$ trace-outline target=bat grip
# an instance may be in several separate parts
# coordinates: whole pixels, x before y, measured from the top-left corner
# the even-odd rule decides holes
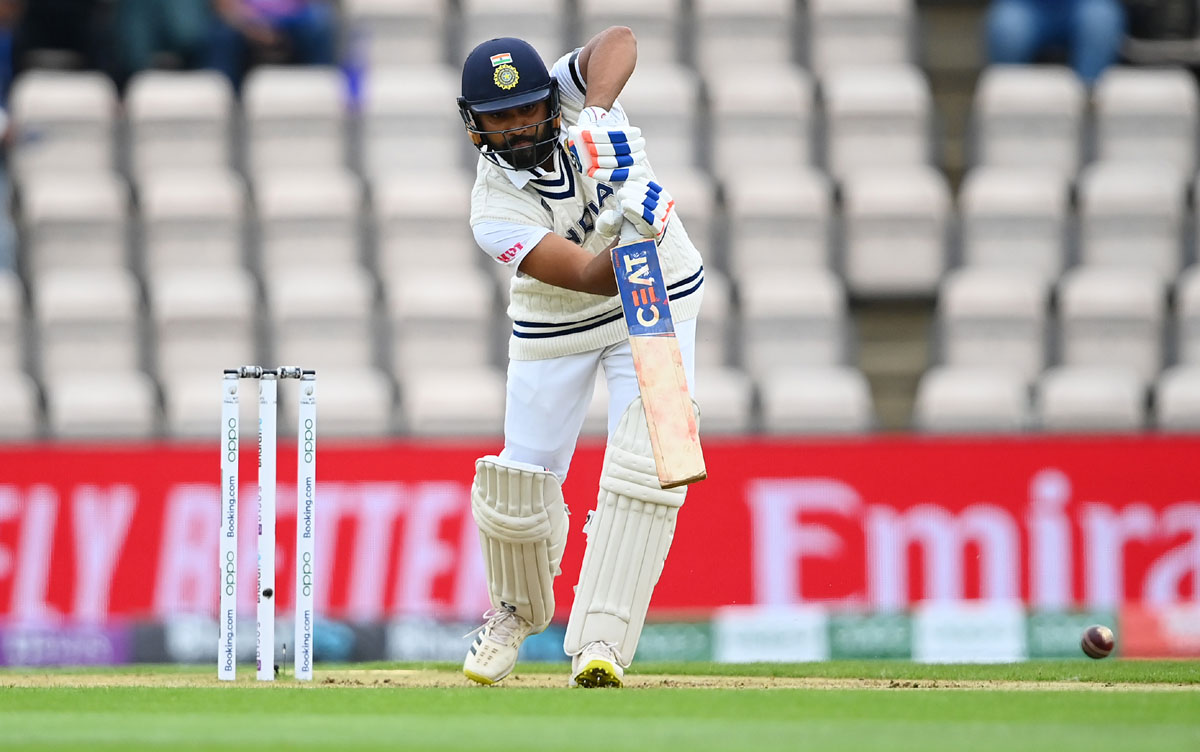
[[[621,227],[619,239],[622,244],[643,240],[643,237],[634,224],[627,219],[623,219]]]

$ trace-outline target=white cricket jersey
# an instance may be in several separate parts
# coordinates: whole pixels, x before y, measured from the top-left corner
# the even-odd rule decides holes
[[[562,117],[560,142],[554,156],[553,169],[547,174],[502,169],[481,155],[471,199],[471,227],[480,247],[500,263],[517,267],[526,254],[551,231],[595,254],[604,252],[610,241],[595,232],[595,219],[602,210],[615,207],[614,187],[575,173],[565,147],[567,126],[575,124],[584,105],[584,84],[577,68],[578,49],[558,59],[549,73],[558,81]],[[512,360],[533,360],[574,354],[612,345],[628,337],[619,298],[594,295],[553,286],[518,272],[512,277],[508,313],[515,323],[508,353]],[[702,258],[687,234],[677,208],[659,243],[659,254],[675,321],[685,321],[698,316],[704,278]],[[613,112],[618,112],[621,105],[614,103]]]

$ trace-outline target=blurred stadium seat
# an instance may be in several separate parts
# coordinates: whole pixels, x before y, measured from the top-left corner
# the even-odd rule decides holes
[[[170,269],[208,267],[230,268],[245,265],[245,242],[248,192],[242,177],[227,167],[189,169],[156,169],[145,172],[138,185],[143,267],[147,273]]]
[[[1160,431],[1200,433],[1200,366],[1192,365],[1181,365],[1164,370],[1156,382],[1154,392],[1154,424]]]
[[[791,64],[774,67],[755,67],[726,62],[712,67],[705,75],[711,119],[712,164],[715,172],[726,180],[752,175],[759,176],[812,164],[814,160],[817,128],[815,83],[807,71]]]
[[[824,74],[821,83],[824,100],[825,128],[825,163],[833,176],[842,180],[860,169],[876,169],[925,165],[932,163],[932,99],[926,75],[915,65],[894,65],[874,67],[842,67]]]
[[[474,47],[486,40],[502,37],[518,37],[527,41],[536,49],[549,66],[575,44],[565,41],[567,11],[567,0],[512,0],[499,4],[486,0],[460,0],[462,26],[460,50],[452,57],[460,64]]]
[[[917,390],[914,412],[914,428],[931,433],[1011,433],[1026,430],[1029,426],[1032,406],[1028,382],[1017,374],[1000,368],[958,367],[939,367],[926,372],[922,377]]]
[[[1069,226],[1071,220],[1070,185],[1068,178],[1053,170],[1017,167],[978,166],[967,172],[959,192],[959,208],[961,253],[964,265],[1013,269],[1034,273],[1049,281],[1057,278],[1066,264]]]
[[[981,73],[972,104],[969,143],[974,164],[1046,168],[1053,169],[1073,178],[1083,159],[1083,141],[1086,118],[1086,92],[1080,79],[1068,67],[1048,65],[992,65]]]
[[[25,354],[24,344],[25,336],[24,314],[25,294],[22,281],[14,269],[0,269],[0,372],[16,371],[23,367]]]
[[[1181,266],[1183,251],[1183,230],[1187,208],[1187,186],[1183,176],[1176,171],[1154,164],[1100,161],[1089,164],[1082,170],[1078,181],[1080,240],[1080,260],[1082,264],[1144,269],[1156,272],[1165,280],[1174,276]]]
[[[770,271],[786,272],[798,268],[827,268],[831,266],[834,225],[834,188],[829,176],[814,168],[803,168],[796,170],[737,173],[726,181],[725,188],[729,231],[727,267],[733,276]]]
[[[22,252],[26,272],[32,280],[51,269],[104,268],[122,267],[128,264],[128,248],[130,224],[128,187],[114,171],[74,174],[56,172],[34,175],[22,181],[20,187],[20,224],[24,240]]]
[[[103,372],[60,370],[46,375],[44,379],[49,430],[53,436],[62,439],[103,439],[108,438],[143,439],[153,437],[158,431],[158,396],[154,383],[145,372],[137,370]]]
[[[862,168],[851,174],[843,182],[844,240],[844,266],[847,287],[852,295],[881,296],[933,296],[947,264],[948,224],[951,218],[950,196],[946,178],[932,167],[915,166],[907,168]]]
[[[400,385],[400,414],[407,433],[418,436],[500,436],[503,430],[505,395],[504,373],[493,368],[447,370],[432,368],[412,372]]]
[[[1187,269],[1179,279],[1176,287],[1175,308],[1176,350],[1178,360],[1183,363],[1200,364],[1200,265],[1194,265]]]
[[[165,392],[180,374],[199,372],[241,364],[260,362],[256,335],[258,320],[257,287],[251,274],[243,267],[213,267],[196,269],[182,268],[167,269],[148,276],[147,289],[153,333],[155,371]]]
[[[280,270],[297,268],[318,269],[348,268],[362,264],[362,190],[360,181],[346,168],[314,169],[304,170],[276,170],[261,174],[254,183],[259,238],[258,257],[265,283]]]
[[[786,368],[843,365],[847,356],[847,310],[846,293],[842,282],[825,268],[810,268],[781,273],[775,270],[743,274],[738,282],[741,317],[740,340],[744,365],[755,378],[761,379],[768,373]]]
[[[639,126],[646,141],[646,150],[657,173],[666,180],[671,171],[695,166],[699,155],[698,126],[702,117],[701,92],[701,78],[694,70],[681,64],[659,63],[638,66],[617,99],[635,124]],[[670,183],[663,182],[670,189]]]
[[[1132,370],[1144,381],[1151,380],[1163,365],[1164,331],[1166,304],[1162,283],[1150,270],[1097,267],[1077,267],[1065,273],[1058,286],[1060,362],[1070,366],[1124,367]]]
[[[1140,68],[1116,66],[1107,69],[1096,83],[1093,96],[1095,129],[1096,155],[1100,161],[1128,161],[1166,166],[1177,169],[1185,176],[1190,176],[1196,168],[1196,136],[1200,113],[1200,93],[1193,75],[1184,68]]]
[[[361,140],[358,152],[361,156],[360,173],[372,181],[384,180],[397,175],[424,180],[431,174],[441,174],[448,170],[472,168],[478,155],[466,136],[464,123],[454,103],[460,91],[460,72],[451,66],[414,61],[407,65],[374,70],[366,82],[363,94]]]
[[[1050,294],[1049,285],[1034,273],[1017,269],[993,269],[985,267],[966,267],[950,271],[942,282],[937,302],[938,346],[943,363],[949,366],[1009,371],[1026,380],[1034,379],[1046,365]]]
[[[264,286],[272,345],[268,352],[276,363],[324,370],[374,367],[378,362],[375,335],[375,282],[366,270],[358,266],[332,266],[321,268],[281,268],[264,278]]]
[[[694,390],[697,402],[701,407],[699,423],[702,435],[707,436],[750,434],[756,430],[756,422],[754,412],[755,391],[753,381],[745,371],[732,367],[708,367],[697,373],[697,383]]]
[[[366,64],[371,71],[391,66],[405,68],[417,61],[442,62],[447,58],[446,49],[448,3],[428,0],[342,0],[350,37],[365,48],[353,52],[364,55]]]
[[[390,347],[392,372],[403,382],[414,372],[426,369],[479,368],[491,365],[495,340],[492,335],[497,314],[493,280],[478,267],[442,270],[426,269],[403,272],[386,279],[388,317],[391,331]]]
[[[769,434],[857,434],[873,429],[875,421],[871,393],[866,377],[856,368],[842,367],[784,369],[766,374],[757,380],[761,402],[763,430]]]
[[[180,71],[150,70],[135,75],[129,83],[125,101],[131,173],[139,176],[153,170],[167,169],[226,168],[233,165],[233,121],[236,110],[233,90],[228,78],[214,71]]]
[[[34,70],[22,73],[13,82],[8,105],[16,138],[9,151],[9,164],[16,176],[25,177],[48,171],[80,173],[109,171],[114,168],[118,104],[116,88],[109,78],[99,72]]]
[[[252,176],[274,169],[300,170],[304,169],[333,170],[347,165],[346,92],[343,76],[337,68],[313,66],[300,67],[260,66],[247,73],[242,96],[245,136],[246,166]]]
[[[481,259],[486,260],[475,242],[469,221],[470,204],[464,197],[469,196],[473,181],[465,172],[453,172],[428,176],[419,181],[403,175],[392,175],[375,181],[371,194],[373,206],[372,217],[378,269],[383,277],[429,269],[477,269]]]
[[[796,3],[791,0],[739,0],[733,3],[722,0],[694,0],[694,46],[693,59],[701,71],[717,71],[735,61],[740,65],[754,66],[765,74],[776,68],[789,68],[797,59],[798,18]]]
[[[617,25],[628,25],[635,32],[638,46],[638,63],[675,63],[681,61],[684,38],[684,0],[659,0],[653,3],[642,0],[578,0],[578,10],[581,32],[578,38],[569,42],[570,46],[581,45],[593,35],[610,26]],[[565,49],[554,54],[562,54]]]
[[[1035,402],[1040,427],[1047,432],[1125,432],[1139,430],[1146,426],[1146,385],[1134,370],[1120,367],[1060,366],[1049,369],[1042,374],[1036,388],[1037,396]]]
[[[734,290],[728,277],[711,266],[704,269],[704,296],[698,319],[695,349],[695,363],[701,368],[720,367],[729,364],[734,356],[732,346],[737,330],[736,308],[734,301]]]
[[[112,371],[132,372],[142,367],[141,343],[142,329],[140,290],[136,277],[127,268],[59,269],[40,275],[31,292],[36,325],[39,371],[44,379],[56,373],[88,374]]]
[[[20,370],[0,367],[0,441],[37,439],[41,434],[41,411],[37,386],[33,378],[27,373]]]
[[[916,15],[915,0],[810,0],[807,4],[809,33],[807,46],[810,67],[820,74],[847,65],[901,64],[912,62]]]

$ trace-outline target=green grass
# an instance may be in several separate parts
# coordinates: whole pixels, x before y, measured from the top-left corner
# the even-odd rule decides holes
[[[35,672],[63,682],[85,672],[92,683],[112,682],[100,687],[24,686],[30,672],[0,671],[0,749],[81,749],[364,750],[369,749],[500,750],[777,750],[959,752],[1050,750],[1054,752],[1128,750],[1195,752],[1200,749],[1200,662],[1062,661],[980,666],[939,666],[880,661],[785,665],[638,665],[639,674],[659,673],[921,681],[920,688],[741,689],[652,688],[596,691],[507,687],[408,688],[395,685],[298,685],[284,680],[264,691],[247,676],[234,685],[218,685],[210,667],[139,667],[123,670]],[[1055,682],[1042,688],[1014,690],[975,684],[971,689],[929,688],[939,681],[980,682]],[[566,669],[560,664],[521,666],[518,672],[562,674],[565,685]],[[436,668],[450,675],[458,666],[409,663],[402,668]],[[151,686],[183,679],[196,686]],[[136,675],[139,686],[118,685]],[[374,664],[372,668],[398,668],[397,664]],[[1149,683],[1177,685],[1165,690]]]

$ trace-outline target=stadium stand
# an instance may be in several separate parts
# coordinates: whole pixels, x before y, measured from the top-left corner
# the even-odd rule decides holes
[[[149,70],[133,78],[125,97],[128,149],[132,174],[138,176],[164,169],[210,168],[233,165],[233,118],[236,110],[232,87],[227,78],[214,71],[181,71]]]
[[[578,8],[580,32],[572,42],[578,44],[600,31],[612,25],[628,25],[636,30],[638,41],[638,62],[655,64],[676,63],[685,59],[683,13],[684,0],[660,0],[656,3],[643,0],[579,0]]]
[[[23,236],[23,247],[18,255],[28,279],[35,280],[48,270],[90,268],[116,268],[128,265],[130,225],[129,188],[116,172],[102,171],[73,173],[50,171],[30,175],[21,181],[19,225]]]
[[[857,434],[873,429],[875,422],[870,389],[866,378],[858,369],[844,366],[777,370],[765,375],[759,379],[763,429],[767,434]]]
[[[995,65],[984,70],[975,91],[971,128],[971,146],[975,164],[1053,168],[1071,176],[1076,172],[1083,158],[1086,111],[1086,94],[1083,84],[1069,68],[1052,65]]]
[[[245,183],[237,173],[226,167],[198,166],[194,168],[157,168],[147,171],[138,184],[141,240],[141,264],[146,274],[175,269],[203,267],[230,268],[244,265],[246,258],[245,244],[249,195]]]
[[[813,163],[815,155],[817,106],[815,80],[806,70],[791,64],[767,67],[746,67],[740,61],[736,64],[724,63],[705,74],[711,122],[712,163],[717,174],[727,180],[749,173],[759,176],[777,174],[780,169],[789,170]]]
[[[1071,206],[1070,179],[1057,171],[1033,167],[976,166],[966,174],[958,195],[961,261],[965,266],[1014,269],[1034,273],[1048,281],[1055,279],[1066,265]]]
[[[1019,375],[1003,369],[970,367],[937,367],[926,372],[920,382],[915,399],[914,428],[931,433],[1010,433],[1025,430],[1029,424],[1031,409],[1029,386]]]
[[[949,185],[942,173],[929,166],[905,167],[862,167],[843,179],[844,269],[847,286],[851,294],[873,296],[933,294],[947,265],[947,246],[951,210]]]
[[[350,35],[365,49],[354,51],[363,54],[366,66],[372,71],[392,66],[407,67],[418,61],[448,62],[447,20],[450,14],[447,3],[424,0],[343,0],[343,10]]]
[[[21,370],[24,364],[25,352],[24,346],[25,332],[23,310],[25,305],[23,285],[17,273],[11,269],[2,269],[0,273],[0,373],[13,373]]]
[[[941,284],[937,304],[937,347],[942,363],[948,366],[1009,371],[1026,380],[1032,379],[1045,367],[1048,344],[1046,333],[1049,316],[1050,287],[1044,280],[1025,270],[961,267],[948,273]]]
[[[807,48],[809,64],[813,70],[822,73],[845,65],[900,64],[913,62],[916,8],[914,0],[810,0],[807,4],[809,36]]]
[[[134,75],[122,95],[101,72],[34,69],[18,76],[9,101],[13,130],[6,154],[19,242],[15,268],[0,273],[0,437],[206,436],[216,420],[215,369],[239,360],[301,360],[322,370],[322,428],[344,436],[496,434],[503,424],[507,270],[480,254],[466,220],[475,159],[454,106],[462,56],[481,39],[507,34],[529,37],[549,61],[611,23],[629,23],[639,37],[640,64],[621,101],[645,133],[652,162],[705,256],[707,286],[696,355],[705,431],[712,434],[857,434],[884,428],[931,432],[1200,430],[1200,266],[1196,262],[1196,170],[1200,88],[1183,67],[1113,66],[1090,89],[1067,67],[1055,64],[999,65],[948,70],[943,46],[921,22],[934,4],[912,0],[670,0],[514,0],[501,6],[470,0],[343,0],[343,67],[258,65],[237,94],[224,76],[208,71],[148,70]],[[603,433],[607,419],[599,384],[584,433]]]
[[[711,72],[718,72],[735,61],[740,65],[753,65],[760,70],[787,69],[797,60],[798,10],[796,3],[786,0],[740,0],[734,3],[717,0],[694,0],[694,46],[693,58],[697,67],[707,75]]]
[[[1102,161],[1132,161],[1170,165],[1189,175],[1196,169],[1196,135],[1200,111],[1200,96],[1195,78],[1183,68],[1148,68],[1110,67],[1099,77],[1093,94],[1096,157]]]
[[[826,133],[825,156],[829,172],[843,180],[857,170],[917,166],[931,163],[932,145],[931,119],[932,101],[927,79],[917,67],[908,64],[874,67],[858,66],[839,68],[822,76]]]

